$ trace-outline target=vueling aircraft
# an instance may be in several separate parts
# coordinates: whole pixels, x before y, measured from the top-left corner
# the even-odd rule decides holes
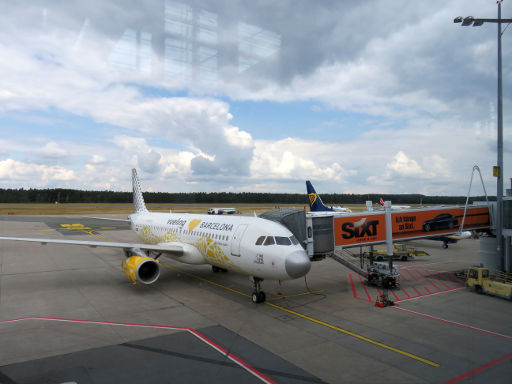
[[[348,208],[342,207],[329,207],[325,206],[320,197],[316,192],[310,181],[306,179],[307,192],[310,204],[310,212],[332,212],[349,213],[353,212]]]
[[[309,257],[291,232],[281,224],[261,218],[250,216],[213,216],[202,214],[160,213],[147,211],[136,172],[133,168],[132,175],[134,213],[129,216],[131,227],[144,243],[131,243],[4,237],[0,237],[0,240],[23,241],[45,243],[83,245],[93,247],[114,247],[123,249],[126,258],[123,263],[123,271],[135,283],[151,284],[157,280],[160,274],[158,257],[165,256],[187,264],[211,264],[213,272],[228,271],[238,272],[252,277],[254,289],[251,300],[255,303],[265,302],[265,293],[261,289],[261,283],[264,279],[279,280],[287,280],[299,278],[307,274],[311,266]]]

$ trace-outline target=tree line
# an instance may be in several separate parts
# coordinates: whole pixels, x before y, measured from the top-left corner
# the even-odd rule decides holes
[[[154,192],[145,192],[144,196],[146,203],[217,203],[222,204],[249,203],[293,204],[308,205],[308,198],[306,194],[279,193],[259,193],[243,192],[239,193],[227,192],[212,192],[208,193],[202,192],[180,193]],[[101,191],[94,191],[67,189],[22,189],[0,189],[0,203],[128,203],[132,202],[132,192]],[[342,205],[363,204],[368,200],[377,203],[381,197],[385,201],[390,200],[395,204],[465,204],[466,196],[428,196],[420,194],[321,194],[322,200],[327,205]],[[470,197],[470,201],[485,201],[485,196]],[[491,201],[496,198],[490,197]]]

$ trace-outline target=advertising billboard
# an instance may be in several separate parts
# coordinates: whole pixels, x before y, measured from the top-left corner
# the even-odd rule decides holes
[[[402,240],[451,234],[459,231],[464,214],[464,207],[448,207],[444,208],[409,210],[402,210],[391,213],[393,238]],[[335,246],[349,246],[385,242],[386,237],[385,214],[381,211],[377,213],[370,212],[359,215],[342,216],[334,218],[334,224]],[[462,230],[489,228],[490,224],[489,211],[487,207],[468,207]]]

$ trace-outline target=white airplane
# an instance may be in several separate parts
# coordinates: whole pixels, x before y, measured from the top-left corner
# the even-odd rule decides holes
[[[209,208],[207,212],[209,214],[215,214],[215,215],[219,214],[221,215],[225,213],[228,214],[234,214],[236,213],[236,209],[234,208]]]
[[[310,260],[305,251],[290,231],[281,224],[261,218],[250,216],[213,216],[200,214],[158,213],[149,212],[146,208],[136,171],[132,169],[134,213],[129,216],[132,228],[142,240],[143,244],[131,243],[67,240],[32,238],[0,237],[0,240],[79,245],[122,248],[126,257],[122,267],[126,275],[135,283],[151,284],[157,280],[160,274],[158,258],[162,255],[187,264],[211,264],[214,272],[229,270],[252,276],[254,288],[251,300],[255,303],[265,302],[265,293],[261,289],[261,283],[264,279],[279,280],[287,280],[299,278],[307,274],[311,266]]]
[[[409,205],[391,205],[391,209],[393,210],[404,209],[409,209],[412,207]],[[382,198],[382,196],[379,200],[379,204],[384,208],[385,208],[385,204]]]

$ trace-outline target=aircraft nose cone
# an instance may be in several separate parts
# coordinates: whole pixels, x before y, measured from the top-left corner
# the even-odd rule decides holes
[[[311,265],[310,259],[304,251],[298,251],[298,250],[286,256],[285,263],[285,269],[287,274],[292,278],[298,278],[303,276],[309,272]]]

